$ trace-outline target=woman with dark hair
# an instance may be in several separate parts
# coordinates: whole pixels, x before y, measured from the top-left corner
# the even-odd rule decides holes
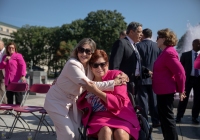
[[[127,85],[114,86],[114,91],[101,91],[91,82],[86,81],[86,83],[82,85],[88,90],[82,94],[79,98],[77,102],[78,108],[82,110],[84,113],[82,118],[82,122],[84,126],[88,126],[87,133],[89,136],[98,137],[98,140],[128,140],[133,138],[133,140],[137,140],[139,136],[140,126],[136,114],[128,96],[127,89]],[[113,80],[121,71],[117,70],[108,70],[108,57],[105,51],[101,50],[96,50],[92,56],[89,62],[91,70],[94,75],[93,81],[100,82],[109,80]]]
[[[161,127],[164,138],[164,140],[178,140],[178,134],[177,136],[176,126],[174,118],[173,107],[174,95],[177,91],[178,92],[181,100],[186,97],[185,96],[184,90],[185,82],[186,78],[184,69],[179,60],[178,54],[174,48],[174,47],[177,43],[177,38],[173,31],[167,28],[168,29],[163,29],[158,31],[157,43],[158,47],[162,50],[162,52],[154,63],[153,72],[152,82],[153,86],[153,90],[157,96],[157,103],[158,111],[161,123]]]
[[[6,50],[7,55],[6,55],[2,58],[2,62],[0,64],[0,69],[5,69],[5,83],[6,87],[12,82],[17,82],[21,80],[23,82],[24,82],[26,81],[25,77],[26,73],[26,64],[24,60],[22,55],[21,54],[17,52],[17,48],[15,43],[12,42],[7,45]],[[13,96],[15,96],[15,101],[17,105],[20,105],[22,101],[22,98],[23,96],[21,92],[16,92],[8,91],[6,92],[7,100],[8,104],[13,104]]]

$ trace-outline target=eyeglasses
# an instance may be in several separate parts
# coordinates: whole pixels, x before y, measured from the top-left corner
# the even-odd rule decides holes
[[[79,54],[80,53],[84,53],[84,51],[87,55],[91,55],[92,53],[91,49],[84,49],[83,47],[79,47],[77,49]]]
[[[157,41],[159,38],[163,38],[165,37],[157,36]]]
[[[91,65],[93,68],[98,68],[100,66],[102,68],[104,68],[106,66],[107,62],[104,62],[100,63],[95,63]]]

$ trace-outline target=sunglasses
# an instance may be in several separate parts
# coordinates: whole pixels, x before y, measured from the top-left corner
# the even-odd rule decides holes
[[[98,68],[100,66],[102,68],[104,68],[106,66],[107,62],[104,62],[100,63],[95,63],[91,65],[93,68]]]
[[[91,49],[84,49],[83,47],[79,47],[77,49],[79,54],[80,53],[84,53],[84,51],[87,55],[91,55],[92,53]]]

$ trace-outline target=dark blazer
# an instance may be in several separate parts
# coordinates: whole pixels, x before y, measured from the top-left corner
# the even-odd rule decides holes
[[[141,57],[142,62],[142,66],[146,67],[147,68],[151,71],[153,71],[153,65],[155,61],[161,52],[161,50],[157,47],[157,43],[152,41],[153,40],[143,40],[143,41],[137,44],[136,45],[139,53]],[[147,79],[142,79],[142,83],[140,84],[145,85],[151,85],[152,83],[152,79],[150,78],[145,78]]]
[[[122,71],[128,75],[130,82],[134,82],[135,72],[137,62],[136,53],[128,39],[128,38],[125,37],[124,39],[117,40],[113,45],[109,61],[109,68],[110,70],[117,69]]]
[[[192,66],[192,51],[190,51],[182,53],[180,60],[182,65],[183,65],[185,71],[186,77],[186,84],[187,82],[188,81],[190,76],[191,76]]]

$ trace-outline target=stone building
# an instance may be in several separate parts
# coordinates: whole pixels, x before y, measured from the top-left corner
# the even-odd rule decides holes
[[[0,21],[0,40],[2,40],[4,38],[11,39],[12,38],[11,33],[16,32],[19,28],[19,27],[9,24],[5,23]]]

